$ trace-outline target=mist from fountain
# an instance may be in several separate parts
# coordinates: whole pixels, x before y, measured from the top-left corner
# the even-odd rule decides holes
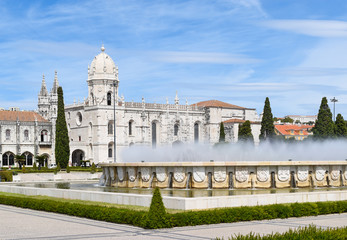
[[[223,144],[223,146],[214,146],[207,144],[183,144],[179,146],[164,146],[153,149],[148,146],[135,146],[123,150],[121,156],[120,162],[138,162],[142,160],[145,162],[207,162],[212,159],[216,162],[221,162],[262,161],[286,161],[291,158],[294,161],[312,161],[343,160],[347,159],[347,141],[339,140],[332,140],[328,141],[308,141],[293,143],[284,143],[286,142],[272,143],[266,142],[258,145],[237,143]]]

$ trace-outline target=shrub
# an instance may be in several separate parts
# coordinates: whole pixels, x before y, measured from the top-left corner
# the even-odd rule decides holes
[[[91,166],[90,173],[93,174],[96,172],[96,167],[94,163],[94,161]]]
[[[70,169],[69,165],[67,165],[66,170],[67,173],[70,173]]]
[[[146,218],[145,227],[146,228],[152,229],[163,228],[171,227],[171,225],[168,219],[166,210],[164,205],[162,199],[159,188],[157,187],[156,187],[153,194],[149,211]]]
[[[252,233],[245,235],[239,235],[232,237],[227,238],[230,240],[263,240],[277,240],[298,239],[303,240],[322,239],[333,240],[346,239],[347,227],[337,228],[330,228],[326,229],[318,228],[313,225],[309,225],[311,226],[300,227],[296,230],[290,229],[286,232],[282,233],[274,233],[261,236],[260,234],[256,234]],[[221,238],[216,238],[218,240]]]
[[[33,164],[33,168],[32,169],[36,171],[37,170],[37,166],[35,161]]]
[[[0,171],[1,181],[4,181],[9,182],[13,181],[13,175],[12,171],[5,170],[7,171]]]

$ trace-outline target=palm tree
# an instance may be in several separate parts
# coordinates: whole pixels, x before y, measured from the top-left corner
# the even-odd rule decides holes
[[[26,157],[23,155],[15,155],[15,160],[19,165],[19,169],[22,169],[22,165],[25,165]]]
[[[46,156],[44,155],[36,155],[35,158],[36,160],[39,164],[38,168],[40,171],[42,165],[43,166],[44,166],[44,162],[46,158]]]

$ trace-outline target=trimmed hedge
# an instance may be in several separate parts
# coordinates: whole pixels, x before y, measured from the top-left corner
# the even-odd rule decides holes
[[[0,195],[0,204],[10,205],[19,207],[58,213],[116,223],[129,224],[145,228],[160,228],[189,226],[211,224],[227,223],[245,221],[270,219],[296,217],[309,216],[347,212],[347,201],[322,202],[310,203],[281,204],[249,207],[223,208],[210,210],[194,211],[189,211],[171,214],[167,213],[164,207],[161,207],[161,197],[158,189],[159,194],[154,194],[154,200],[152,202],[150,211],[139,211],[128,209],[85,204],[81,203],[69,203],[48,199],[36,199],[25,196],[8,196]]]
[[[347,227],[337,228],[330,228],[326,229],[318,228],[314,225],[310,225],[302,228],[301,227],[295,230],[290,229],[290,230],[284,233],[275,233],[269,234],[262,236],[258,234],[251,233],[247,235],[238,235],[234,237],[229,237],[228,240],[285,240],[289,239],[308,240],[316,239],[325,240],[342,240],[346,239],[347,233]],[[216,240],[220,240],[220,238],[216,238]]]
[[[208,224],[213,224],[237,222],[244,221],[259,220],[294,217],[312,216],[337,213],[347,212],[347,201],[335,201],[333,202],[300,203],[286,204],[280,204],[260,206],[244,207],[226,208],[198,211],[190,211],[172,214],[169,216],[173,227],[184,226],[190,226]]]
[[[138,211],[120,208],[100,206],[96,205],[88,205],[80,203],[71,203],[45,199],[37,199],[31,198],[24,196],[6,196],[0,195],[0,204],[2,204],[25,208],[50,212],[65,214],[73,216],[82,217],[103,221],[115,223],[135,225],[134,226],[144,227],[145,220],[148,212],[142,211]]]
[[[13,174],[12,171],[8,171],[4,170],[6,171],[0,171],[1,181],[12,182],[13,178]]]

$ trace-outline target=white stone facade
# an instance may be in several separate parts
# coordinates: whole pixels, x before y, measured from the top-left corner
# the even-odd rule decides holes
[[[105,50],[102,46],[101,53],[94,58],[88,69],[88,98],[83,102],[64,106],[70,139],[71,165],[80,164],[81,160],[89,160],[96,163],[114,161],[114,102],[115,100],[116,126],[116,159],[120,160],[122,149],[135,145],[150,145],[154,147],[179,143],[216,143],[219,139],[219,129],[220,122],[232,119],[247,120],[253,121],[252,130],[257,143],[260,130],[259,118],[255,110],[241,107],[213,100],[190,105],[186,104],[181,105],[176,93],[175,104],[167,104],[146,103],[144,99],[140,102],[125,102],[123,97],[118,96],[119,81],[118,76],[118,68],[109,55],[105,54]],[[230,135],[236,136],[227,139],[232,142],[237,141],[237,127],[228,130]],[[233,122],[227,126],[234,126]],[[234,125],[239,126],[239,122]]]
[[[52,123],[46,120],[36,112],[16,111],[12,111],[0,110],[0,167],[9,167],[18,166],[15,160],[15,155],[24,155],[26,159],[25,165],[32,166],[35,160],[35,156],[42,154],[46,156],[46,160],[45,165],[55,161],[52,157],[53,136]]]

